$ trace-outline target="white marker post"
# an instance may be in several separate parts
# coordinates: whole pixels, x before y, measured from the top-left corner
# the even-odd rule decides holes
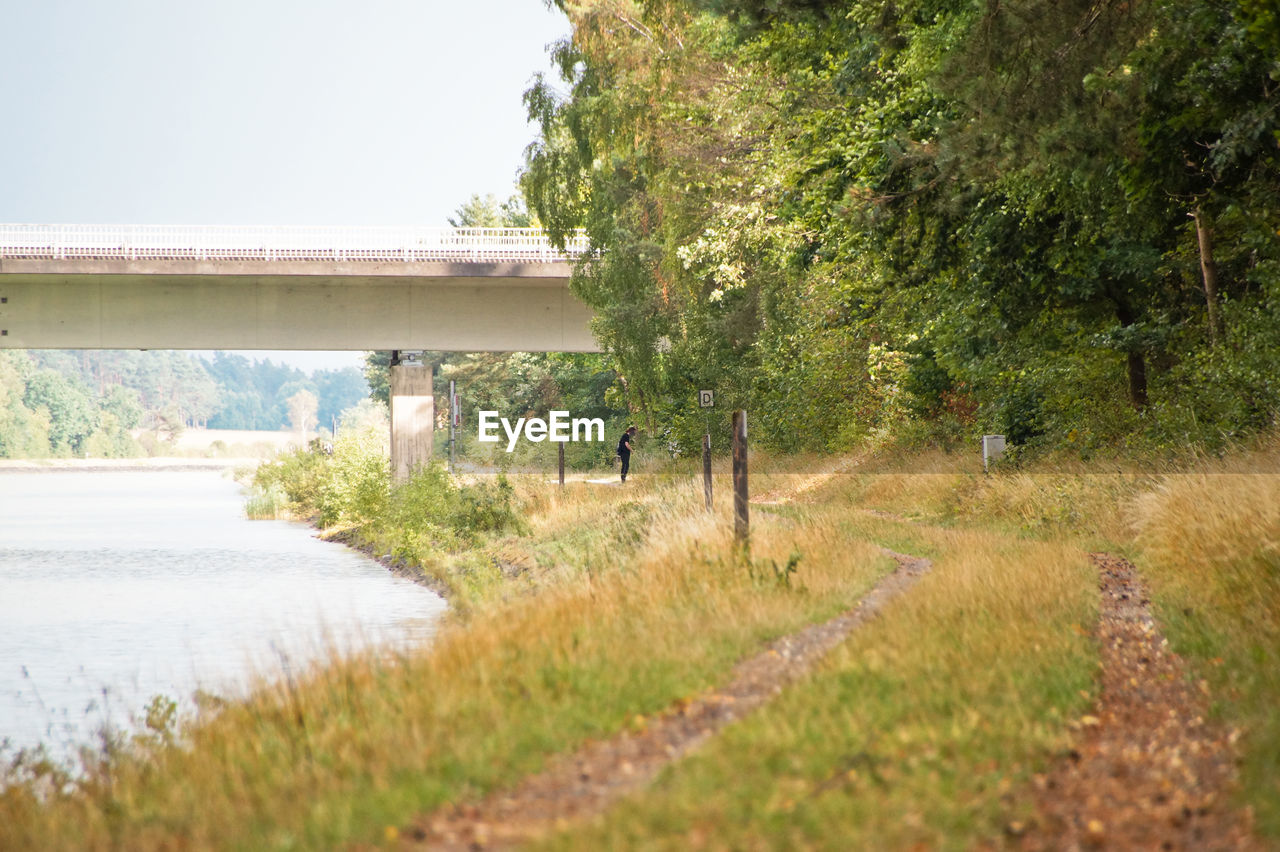
[[[992,461],[995,461],[1002,457],[1006,448],[1006,439],[1004,435],[984,435],[982,438],[982,453],[983,457],[984,473],[989,472],[989,466]]]

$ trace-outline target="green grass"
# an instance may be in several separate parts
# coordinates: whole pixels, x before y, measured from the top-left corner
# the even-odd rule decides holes
[[[372,842],[422,809],[482,793],[537,769],[548,756],[618,730],[637,713],[646,715],[725,680],[734,662],[757,651],[764,641],[833,615],[852,604],[890,565],[872,546],[843,536],[821,511],[795,525],[759,524],[757,558],[784,559],[797,548],[806,555],[794,590],[755,580],[731,558],[726,515],[693,511],[702,498],[657,484],[627,492],[612,489],[559,507],[595,521],[617,516],[619,503],[637,500],[652,507],[642,547],[621,566],[555,582],[545,577],[538,593],[478,606],[443,630],[430,647],[402,656],[363,655],[264,686],[248,702],[233,702],[185,727],[177,749],[157,744],[121,749],[64,792],[47,790],[51,774],[36,770],[0,797],[0,848],[78,849],[83,848],[330,848],[351,842]]]
[[[396,657],[371,652],[263,684],[250,699],[209,710],[180,729],[176,746],[166,745],[166,728],[93,759],[78,782],[38,763],[10,770],[15,783],[0,793],[0,848],[322,848],[391,842],[387,831],[445,802],[463,802],[512,783],[558,755],[728,680],[731,666],[769,640],[844,611],[892,566],[879,547],[931,557],[934,570],[855,633],[810,675],[667,771],[654,787],[593,822],[545,841],[550,848],[965,848],[1001,842],[1005,825],[1030,814],[1032,778],[1069,747],[1070,725],[1094,701],[1097,658],[1089,635],[1097,613],[1096,577],[1086,551],[1105,548],[1130,554],[1147,575],[1159,615],[1175,648],[1213,685],[1219,719],[1242,730],[1242,803],[1253,806],[1263,838],[1280,843],[1280,725],[1272,709],[1280,704],[1279,477],[1066,473],[983,476],[944,456],[914,460],[918,470],[808,478],[783,472],[756,477],[752,489],[779,499],[753,509],[752,572],[732,557],[730,500],[720,473],[715,513],[705,513],[698,481],[669,471],[638,477],[625,488],[572,483],[562,491],[541,476],[512,478],[523,527],[475,536],[464,549],[400,540],[403,551],[453,579],[459,592],[451,618],[431,645]],[[787,564],[795,553],[800,559],[789,589],[766,566]],[[383,523],[391,538],[406,527]]]
[[[1092,644],[1078,627],[1096,618],[1093,572],[1083,553],[1059,544],[1011,543],[994,535],[934,531],[926,534],[938,554],[933,571],[871,623],[860,629],[812,675],[758,712],[729,729],[695,756],[671,768],[648,792],[621,805],[600,822],[546,841],[545,849],[646,848],[671,849],[722,848],[970,848],[983,841],[998,842],[1008,821],[1027,817],[1029,777],[1068,745],[1066,723],[1088,707],[1095,662]]]

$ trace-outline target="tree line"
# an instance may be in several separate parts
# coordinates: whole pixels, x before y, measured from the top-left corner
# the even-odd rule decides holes
[[[584,228],[594,250],[576,269],[572,287],[596,312],[596,333],[614,360],[630,406],[692,446],[703,425],[694,390],[713,387],[726,405],[751,409],[756,436],[782,449],[840,449],[877,430],[944,441],[999,431],[1016,443],[1079,447],[1082,453],[1126,441],[1224,443],[1274,424],[1280,400],[1280,29],[1274,4],[1260,0],[895,0],[614,0],[555,2],[572,23],[572,35],[552,51],[557,74],[537,80],[524,97],[540,134],[528,150],[520,185],[535,215],[557,240]]]
[[[298,417],[298,401],[304,402],[308,420],[328,428],[346,410],[368,395],[368,387],[359,368],[305,372],[267,359],[255,360],[217,351],[209,359],[175,351],[54,350],[0,350],[0,458],[32,458],[76,456],[125,457],[144,455],[144,448],[135,438],[139,430],[149,430],[156,441],[170,439],[188,425],[219,429],[274,430],[289,428]]]

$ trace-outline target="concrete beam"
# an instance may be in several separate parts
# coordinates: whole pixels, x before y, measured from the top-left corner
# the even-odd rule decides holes
[[[0,348],[292,349],[325,350],[434,349],[452,351],[600,351],[589,327],[592,312],[568,290],[569,266],[564,263],[527,263],[238,261],[4,260],[0,260]]]

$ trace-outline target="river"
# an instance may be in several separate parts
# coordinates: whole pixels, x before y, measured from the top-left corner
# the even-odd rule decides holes
[[[126,726],[157,693],[188,707],[196,689],[233,696],[257,673],[278,676],[334,647],[349,648],[369,643],[387,647],[429,638],[446,604],[439,596],[341,545],[320,541],[305,524],[246,520],[239,486],[220,472],[57,472],[0,474],[0,740],[7,753],[43,742],[54,755],[68,755],[104,725]]]

